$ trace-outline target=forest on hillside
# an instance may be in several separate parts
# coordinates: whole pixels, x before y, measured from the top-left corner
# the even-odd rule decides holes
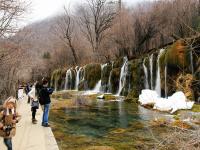
[[[28,4],[20,1],[4,0],[0,0],[0,68],[1,70],[0,75],[1,79],[0,84],[0,94],[2,98],[8,95],[14,95],[19,82],[33,81],[44,76],[49,76],[55,68],[67,68],[78,65],[81,66],[88,63],[95,62],[107,62],[120,57],[126,56],[130,59],[141,57],[144,53],[148,53],[150,50],[159,48],[178,39],[194,37],[199,36],[200,26],[200,4],[199,0],[177,0],[153,1],[149,2],[145,1],[133,6],[124,6],[120,3],[116,3],[108,0],[85,0],[85,3],[74,8],[63,7],[63,13],[59,15],[32,24],[22,28],[16,27],[16,21],[22,18],[28,8]]]

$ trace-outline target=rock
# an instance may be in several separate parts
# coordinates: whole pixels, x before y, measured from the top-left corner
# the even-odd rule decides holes
[[[103,95],[101,95],[97,96],[97,99],[105,99],[104,93]]]

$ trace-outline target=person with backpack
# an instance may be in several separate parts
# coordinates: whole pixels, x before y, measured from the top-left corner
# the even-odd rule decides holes
[[[40,103],[43,107],[43,115],[42,122],[42,126],[46,127],[50,127],[48,120],[49,116],[50,103],[51,103],[50,95],[53,93],[53,89],[52,88],[48,88],[48,81],[45,79],[43,79],[42,82],[42,87],[39,92],[39,101]]]
[[[27,83],[25,88],[25,92],[28,97],[28,99],[27,103],[30,103],[30,99],[31,99],[28,94],[31,90],[31,88],[29,84]]]
[[[16,132],[16,122],[17,124],[20,119],[20,115],[16,112],[17,104],[16,106],[17,101],[14,97],[10,97],[4,102],[3,106],[3,110],[0,115],[0,136],[4,138],[4,143],[6,146],[8,150],[12,150],[12,137],[15,136]]]
[[[31,91],[28,93],[28,98],[29,96],[31,100],[31,104],[32,118],[32,123],[35,124],[37,123],[37,121],[35,117],[36,115],[37,109],[39,109],[39,103],[38,99],[36,95],[37,95],[36,92],[36,88],[35,87],[37,83],[35,83],[32,87]]]

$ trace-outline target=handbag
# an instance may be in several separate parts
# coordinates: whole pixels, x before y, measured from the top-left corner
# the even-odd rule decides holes
[[[36,101],[32,101],[31,107],[38,109],[39,108],[39,104],[38,100]]]

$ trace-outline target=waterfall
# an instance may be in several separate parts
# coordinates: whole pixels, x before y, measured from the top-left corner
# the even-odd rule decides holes
[[[71,89],[71,85],[72,75],[71,69],[68,69],[66,73],[65,84],[65,90]]]
[[[95,92],[100,92],[101,90],[101,80],[99,80],[95,87],[92,91]]]
[[[167,92],[167,65],[165,65],[165,97],[166,99],[168,95]]]
[[[78,69],[77,67],[76,72],[76,90],[78,90],[78,86],[80,81],[80,73],[82,69],[82,67],[81,67]]]
[[[103,78],[103,71],[105,67],[108,65],[107,63],[106,64],[103,64],[101,65],[101,80]],[[106,92],[106,90],[105,89],[106,87],[103,85],[103,83],[101,83],[101,87],[100,88],[99,91]],[[107,86],[107,83],[106,83],[106,86]],[[105,87],[105,88],[104,87]]]
[[[157,70],[156,83],[155,90],[160,97],[161,97],[161,85],[160,72],[160,65],[159,60],[161,55],[164,50],[165,49],[161,49],[158,56],[157,61]]]
[[[194,74],[194,70],[193,61],[193,54],[191,49],[190,51],[190,60],[191,66],[191,70],[192,76]]]
[[[54,81],[54,86],[56,92],[57,90],[57,83],[55,79]]]
[[[150,60],[149,65],[150,63],[150,74],[151,88],[152,91],[153,87],[153,53],[150,57],[149,62]]]
[[[143,67],[145,75],[145,89],[149,89],[148,77],[148,73],[147,68],[145,64],[145,58],[143,62]]]
[[[97,83],[95,87],[92,91],[96,92],[100,92],[101,91],[103,86],[102,85],[101,79],[97,82]],[[105,66],[107,66],[107,64],[102,64],[101,67],[101,77],[102,79],[102,73]]]
[[[112,68],[109,75],[108,88],[108,92],[112,93],[110,92],[112,92],[111,79],[111,78],[113,67],[114,62],[112,60]]]
[[[124,57],[124,63],[121,69],[119,83],[119,89],[117,93],[118,97],[119,96],[125,84],[127,72],[128,72],[128,61],[127,57]]]

